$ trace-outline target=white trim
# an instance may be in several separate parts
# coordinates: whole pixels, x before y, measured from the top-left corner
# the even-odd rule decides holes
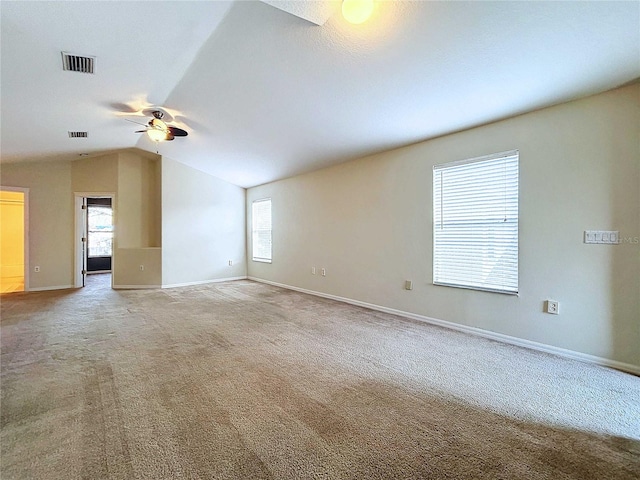
[[[29,198],[30,188],[22,187],[4,186],[0,185],[0,190],[8,191],[21,192],[23,193],[23,223],[24,221],[23,230],[23,239],[24,243],[23,252],[23,260],[24,266],[23,279],[24,287],[23,291],[31,291],[30,285],[30,264],[29,241],[29,231],[30,227],[29,222]]]
[[[265,259],[257,257],[253,258],[252,257],[252,261],[256,262],[272,264],[272,260],[270,259]]]
[[[249,277],[245,276],[239,276],[237,277],[232,277],[217,279],[213,279],[198,281],[181,283],[173,284],[163,284],[160,288],[170,288],[190,286],[206,284],[213,283],[217,283],[229,281],[241,280],[245,280]]]
[[[391,314],[405,317],[450,329],[517,346],[552,354],[571,359],[612,368],[640,376],[640,366],[630,364],[609,359],[524,339],[451,322],[369,303],[338,296],[292,286],[249,276],[248,279],[254,281],[334,300]]]
[[[112,285],[111,289],[159,289],[163,287],[160,285]]]
[[[29,291],[30,292],[46,291],[53,290],[72,289],[76,288],[72,285],[61,285],[59,286],[54,286],[40,287],[30,288]]]

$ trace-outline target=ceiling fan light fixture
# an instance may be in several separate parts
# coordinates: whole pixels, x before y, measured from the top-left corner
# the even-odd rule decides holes
[[[166,139],[167,137],[167,131],[157,128],[154,127],[147,130],[147,133],[150,139],[156,142],[162,141]]]
[[[158,129],[165,131],[167,130],[167,126],[165,122],[159,118],[155,118],[150,121],[150,125],[155,128]]]
[[[365,22],[372,14],[374,6],[374,0],[343,0],[342,5],[342,14],[347,21],[353,24],[360,24]]]

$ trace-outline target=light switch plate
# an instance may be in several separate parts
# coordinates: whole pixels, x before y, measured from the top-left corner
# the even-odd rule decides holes
[[[619,244],[619,231],[604,231],[588,230],[584,232],[584,244]]]

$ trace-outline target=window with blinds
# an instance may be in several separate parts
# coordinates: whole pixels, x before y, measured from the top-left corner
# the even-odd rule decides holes
[[[258,200],[252,203],[252,259],[255,261],[266,262],[270,263],[272,260],[272,227],[271,204],[271,198]]]
[[[434,220],[433,284],[466,288],[513,294],[518,294],[518,206],[519,154],[517,150],[473,159],[433,166],[433,216]]]

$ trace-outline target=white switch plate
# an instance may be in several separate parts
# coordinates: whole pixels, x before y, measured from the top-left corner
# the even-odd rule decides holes
[[[412,281],[410,280],[406,280],[405,283],[405,289],[408,290],[412,290],[413,288]]]
[[[316,268],[314,265],[311,269],[311,271],[312,275],[316,275]]]
[[[589,231],[584,231],[584,244],[619,244],[619,231],[599,231],[591,230]]]
[[[322,276],[326,276],[326,269],[324,268],[321,269],[321,274]]]

